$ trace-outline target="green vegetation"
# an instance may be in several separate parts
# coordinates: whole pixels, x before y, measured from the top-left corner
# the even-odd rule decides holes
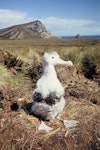
[[[12,81],[12,77],[10,73],[6,68],[6,67],[0,64],[0,85],[3,85]]]

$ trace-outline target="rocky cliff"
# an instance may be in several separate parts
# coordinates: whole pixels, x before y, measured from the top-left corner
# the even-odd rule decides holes
[[[26,39],[41,38],[51,38],[53,37],[50,32],[48,32],[46,28],[42,22],[38,20],[24,24],[12,26],[7,28],[3,29],[0,30],[0,39]]]

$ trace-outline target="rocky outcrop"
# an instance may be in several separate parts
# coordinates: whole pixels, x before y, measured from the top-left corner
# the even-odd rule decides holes
[[[0,30],[0,39],[26,39],[41,38],[51,38],[53,37],[50,32],[48,32],[46,28],[42,22],[38,20],[31,22],[25,24],[17,25],[3,29]]]
[[[76,38],[80,38],[80,34],[78,34],[74,37]]]

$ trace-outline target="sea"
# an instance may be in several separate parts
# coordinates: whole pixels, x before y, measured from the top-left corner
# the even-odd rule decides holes
[[[80,38],[89,38],[100,39],[100,35],[82,35],[84,36],[80,36]],[[75,38],[75,36],[61,36],[62,39],[71,38]]]

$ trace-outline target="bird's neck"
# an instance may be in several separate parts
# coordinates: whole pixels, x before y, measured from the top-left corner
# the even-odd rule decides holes
[[[54,78],[55,76],[57,78],[56,70],[55,70],[54,66],[47,64],[47,66],[46,64],[44,68],[43,66],[43,74],[44,76],[48,76],[49,78],[49,76]]]

